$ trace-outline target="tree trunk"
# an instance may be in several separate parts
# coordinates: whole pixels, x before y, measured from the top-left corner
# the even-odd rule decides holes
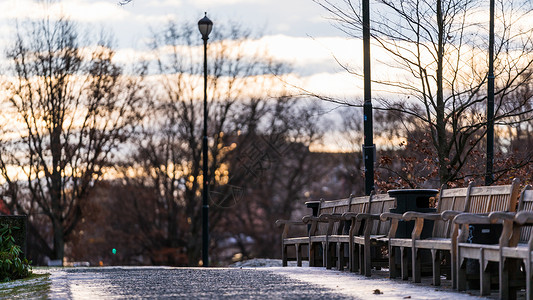
[[[63,265],[64,253],[64,242],[63,227],[60,221],[54,218],[54,220],[52,220],[53,230],[53,242],[54,246],[53,251],[53,255],[52,259],[59,260],[61,261],[61,265]]]
[[[448,150],[445,118],[445,109],[443,85],[443,72],[444,38],[444,23],[442,11],[442,0],[437,0],[437,12],[438,34],[437,72],[436,76],[437,78],[437,107],[436,112],[437,120],[436,118],[437,143],[439,166],[439,177],[441,185],[447,183],[449,176]]]

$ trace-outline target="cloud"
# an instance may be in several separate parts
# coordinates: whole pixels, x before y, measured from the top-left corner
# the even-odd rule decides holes
[[[362,94],[362,79],[350,74],[341,68],[333,56],[335,54],[338,60],[357,68],[362,64],[362,41],[339,38],[318,38],[314,39],[302,37],[292,37],[281,35],[267,36],[259,39],[246,41],[242,44],[238,41],[225,41],[227,47],[238,49],[235,53],[247,53],[251,55],[258,55],[265,53],[275,60],[293,65],[293,76],[289,76],[285,79],[288,84],[302,88],[310,92],[323,95],[343,97],[355,97]],[[126,64],[137,59],[150,60],[154,59],[152,52],[128,48],[118,49],[115,57],[115,61]],[[164,54],[170,50],[164,47],[159,50]],[[201,53],[199,49],[195,49],[196,52]]]
[[[362,69],[362,41],[355,39],[349,39],[338,37],[322,37],[318,38],[302,37],[294,37],[283,35],[272,35],[263,37],[259,39],[247,41],[245,44],[246,49],[245,53],[249,53],[253,55],[260,53],[264,50],[275,60],[290,64],[300,74],[306,76],[313,74],[326,72],[333,73],[343,70],[339,63],[350,68],[357,69]]]
[[[66,16],[76,21],[87,22],[98,22],[114,20],[117,21],[124,20],[129,17],[129,12],[121,7],[115,2],[97,1],[77,0],[73,0],[50,3],[44,3],[28,0],[8,0],[0,2],[0,17],[2,20],[17,19],[35,19],[42,18],[46,16],[58,17],[62,16]]]
[[[149,2],[150,7],[151,6],[162,7],[180,7],[183,5],[183,1],[177,0],[153,0]]]
[[[192,4],[193,4],[198,7],[215,6],[223,6],[228,5],[243,4],[247,3],[248,4],[256,4],[267,3],[267,1],[265,0],[196,0],[192,1],[189,1],[191,5]]]
[[[325,96],[334,97],[340,99],[350,99],[350,101],[362,97],[363,93],[363,79],[354,76],[346,72],[330,73],[323,72],[300,78],[300,87],[314,94]]]

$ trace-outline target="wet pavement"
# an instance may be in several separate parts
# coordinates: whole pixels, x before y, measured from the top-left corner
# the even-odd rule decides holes
[[[85,268],[41,269],[35,270],[36,273],[50,273],[44,283],[38,283],[44,286],[33,294],[21,291],[15,295],[4,290],[0,289],[0,297],[4,293],[5,298],[93,299],[311,299],[354,299],[354,297],[339,294],[327,288],[316,286],[281,275],[259,269],[221,268],[179,268],[151,267],[105,267],[101,268]]]
[[[465,293],[459,293],[445,287],[438,288],[424,284],[414,284],[404,281],[391,280],[382,275],[377,274],[371,278],[347,272],[305,267],[211,268],[131,267],[84,267],[80,268],[35,268],[34,273],[46,275],[35,278],[0,284],[0,299],[175,299],[328,299],[462,299],[481,299]]]

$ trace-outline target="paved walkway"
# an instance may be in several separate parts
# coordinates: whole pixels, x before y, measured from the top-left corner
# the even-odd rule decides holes
[[[156,267],[97,267],[95,268],[74,268],[34,269],[35,273],[49,273],[49,276],[23,281],[0,284],[0,297],[8,299],[46,298],[51,299],[220,299],[398,299],[481,299],[464,293],[458,293],[425,285],[415,285],[400,281],[393,281],[377,276],[369,279],[359,275],[320,268],[277,267],[255,268],[178,268]]]

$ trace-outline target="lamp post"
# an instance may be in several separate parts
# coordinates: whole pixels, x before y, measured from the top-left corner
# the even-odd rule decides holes
[[[489,33],[489,65],[488,76],[487,113],[487,143],[486,147],[487,155],[485,181],[485,185],[490,185],[494,182],[493,173],[494,151],[494,79],[495,81],[494,70],[494,23],[495,5],[494,0],[490,0],[490,10]]]
[[[363,9],[363,47],[364,83],[364,104],[363,108],[364,116],[364,137],[363,154],[365,170],[365,194],[370,195],[371,191],[374,190],[374,170],[375,150],[375,146],[373,142],[373,121],[371,95],[371,72],[370,49],[370,13],[369,0],[363,0],[362,11]]]
[[[203,159],[203,191],[202,198],[203,196],[202,209],[202,259],[204,268],[209,266],[209,259],[208,250],[209,242],[208,213],[209,209],[208,200],[209,185],[208,166],[208,149],[207,126],[208,113],[207,108],[207,45],[208,37],[213,27],[213,23],[207,16],[207,12],[205,15],[198,23],[198,27],[203,39],[204,49],[204,87],[203,110],[203,139],[202,143]]]

